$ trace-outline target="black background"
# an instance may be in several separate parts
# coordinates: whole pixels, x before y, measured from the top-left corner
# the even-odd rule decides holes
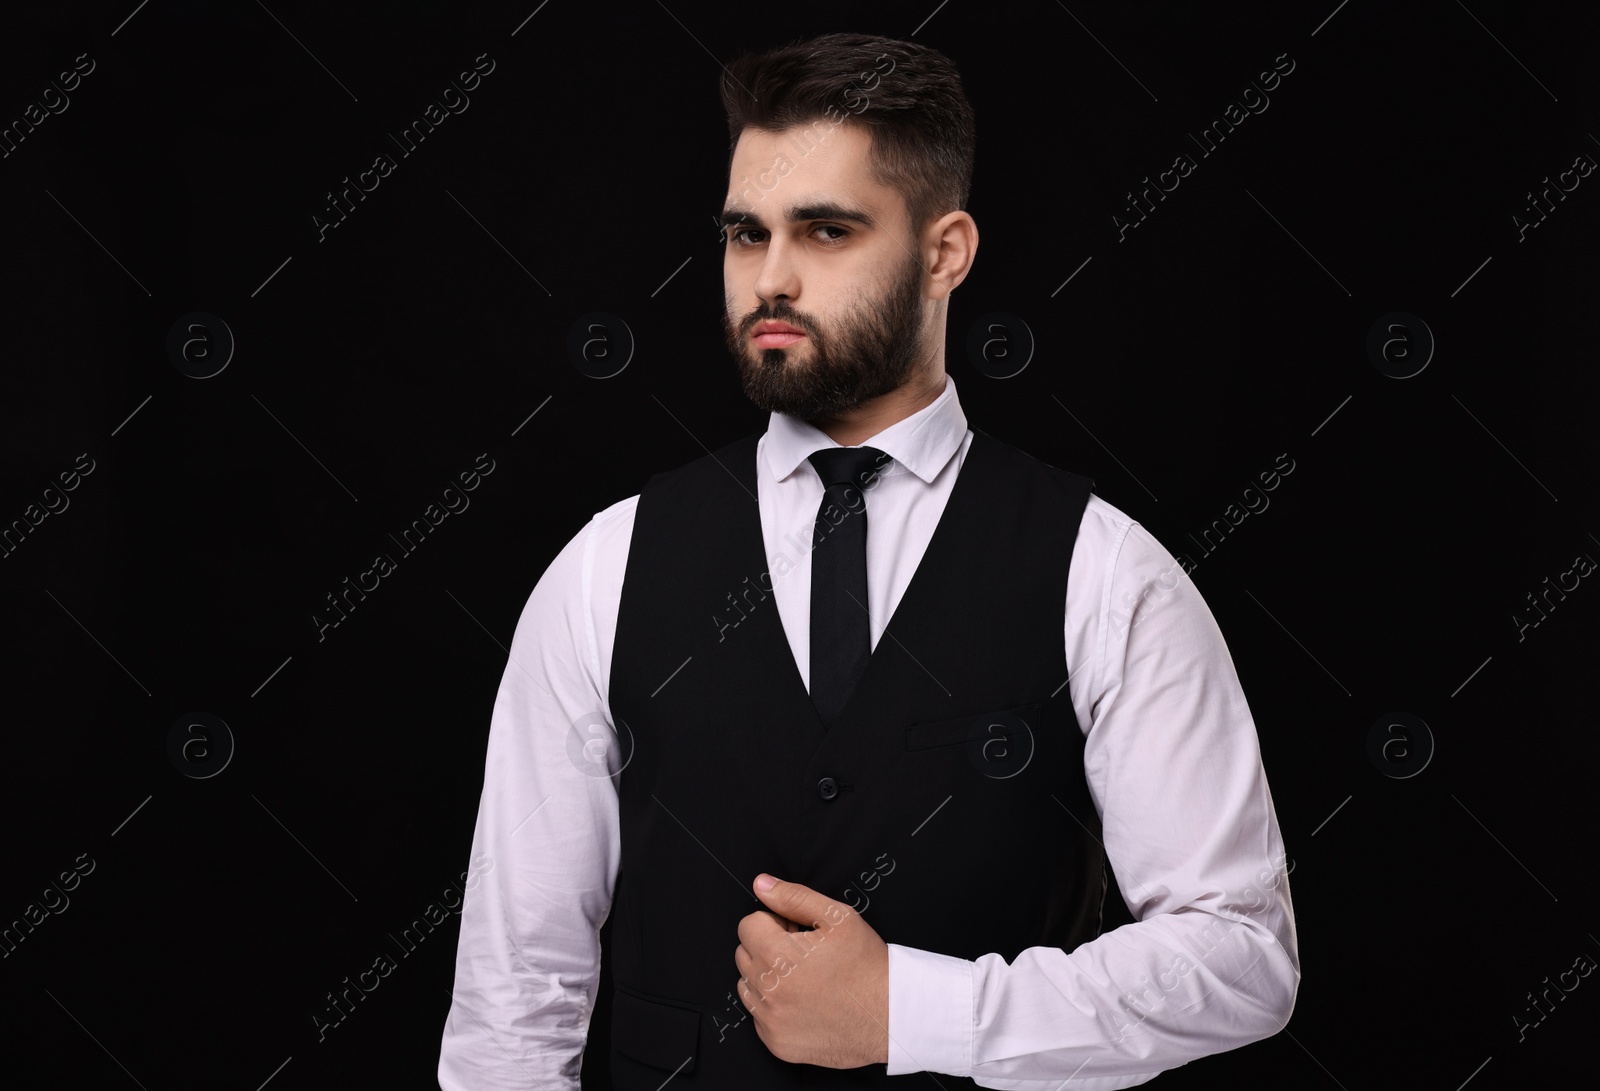
[[[321,1042],[311,1017],[466,869],[490,713],[518,615],[546,564],[595,511],[639,491],[646,478],[766,425],[741,393],[717,327],[727,147],[717,62],[831,29],[912,37],[954,58],[978,115],[977,265],[951,302],[946,359],[970,422],[1050,463],[1095,477],[1098,492],[1190,560],[1249,696],[1289,857],[1304,979],[1287,1032],[1159,1077],[1161,1086],[1522,1087],[1537,1077],[1588,1076],[1600,978],[1588,977],[1519,1042],[1531,991],[1600,949],[1594,861],[1594,668],[1600,595],[1585,578],[1541,620],[1525,598],[1600,549],[1592,439],[1599,176],[1584,180],[1520,240],[1514,217],[1580,155],[1600,157],[1595,6],[1508,3],[1136,4],[544,4],[230,4],[123,0],[0,15],[0,121],[8,125],[83,53],[94,70],[0,165],[6,214],[2,526],[24,523],[0,564],[7,627],[1,915],[10,922],[82,853],[95,863],[65,906],[0,962],[12,1074],[72,1087],[433,1087],[457,941],[454,915]],[[313,617],[482,453],[495,470],[347,619],[320,632]],[[638,348],[620,375],[588,378],[565,350],[575,320],[596,309],[625,320]],[[197,310],[221,318],[237,342],[227,368],[204,381],[183,375],[166,350],[173,323]],[[992,311],[1021,317],[1037,342],[1025,371],[991,379],[966,354],[968,330]],[[463,111],[402,159],[391,139],[482,53],[495,63]],[[1385,376],[1365,348],[1374,322],[1397,310],[1438,342],[1420,374]],[[169,730],[199,711],[226,721],[233,751],[220,773],[168,757]],[[1209,157],[1190,139],[1285,53],[1295,68]],[[1211,555],[1193,541],[1282,453],[1296,468]],[[1181,153],[1200,165],[1121,242],[1112,215]],[[321,241],[312,217],[381,152],[400,165]],[[1373,762],[1367,740],[1399,711],[1425,720],[1435,748],[1421,771],[1416,737]],[[82,453],[94,461],[60,511],[27,530],[30,509]],[[604,1050],[590,1049],[585,1085],[603,1086]]]

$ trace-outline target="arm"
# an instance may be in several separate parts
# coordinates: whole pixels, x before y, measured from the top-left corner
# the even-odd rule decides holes
[[[995,953],[972,962],[890,943],[890,1075],[927,1069],[972,1077],[983,1087],[1105,1089],[1131,1086],[1193,1059],[1242,1046],[1278,1032],[1290,1018],[1301,977],[1282,841],[1261,761],[1255,727],[1222,635],[1198,591],[1167,550],[1114,508],[1092,497],[1074,554],[1069,582],[1068,653],[1079,720],[1088,724],[1084,759],[1088,786],[1104,826],[1104,845],[1135,921],[1071,950],[1034,946],[1008,964]]]
[[[593,580],[611,578],[617,539],[611,532],[622,523],[621,548],[626,550],[633,506],[626,501],[595,516],[562,550],[538,581],[519,620],[492,713],[483,787],[472,843],[472,868],[462,909],[452,1002],[443,1033],[438,1078],[442,1091],[539,1088],[576,1090],[599,973],[599,931],[609,912],[618,866],[617,797],[613,778],[619,756],[603,697],[604,687],[591,608]]]

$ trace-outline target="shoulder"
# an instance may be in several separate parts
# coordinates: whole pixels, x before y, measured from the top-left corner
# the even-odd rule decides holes
[[[546,566],[521,610],[510,655],[518,663],[544,663],[550,648],[571,649],[571,659],[563,659],[574,673],[560,675],[576,686],[581,678],[601,692],[604,680],[602,656],[613,630],[632,532],[634,511],[639,498],[636,493],[597,512],[575,533],[569,537]],[[545,668],[554,669],[555,658]]]
[[[663,519],[673,522],[694,522],[708,517],[739,497],[747,497],[754,502],[757,496],[757,452],[761,434],[755,433],[741,437],[680,465],[652,473],[626,513],[630,531],[635,519],[655,530]]]
[[[577,532],[571,535],[547,564],[524,608],[524,615],[552,610],[577,619],[589,603],[593,587],[613,584],[620,585],[625,564],[639,495],[635,494],[616,502],[592,515]]]
[[[596,527],[610,524],[620,520],[626,522],[631,521],[632,515],[639,498],[639,494],[633,494],[595,513],[591,518],[590,523]]]
[[[1090,489],[1079,525],[1074,551],[1074,568],[1091,567],[1108,578],[1114,571],[1120,574],[1165,571],[1178,563],[1175,557],[1131,515],[1093,491],[1093,479],[1083,474],[1053,465],[1023,449],[979,429],[973,432],[984,437],[995,464],[1004,473],[1028,473],[1054,482],[1062,488],[1080,488],[1086,482]]]
[[[707,448],[705,454],[670,468],[653,472],[650,476],[643,491],[647,492],[659,483],[672,484],[713,476],[726,478],[729,471],[734,469],[733,460],[748,457],[753,462],[763,433],[751,433],[728,442],[716,449]]]
[[[1092,479],[1082,474],[1053,465],[1028,451],[982,429],[971,427],[974,442],[982,442],[987,451],[987,457],[1000,472],[1008,474],[1025,474],[1054,481],[1063,486],[1079,486],[1086,482],[1092,488]]]
[[[633,529],[640,494],[635,494],[616,502],[594,514],[578,537],[588,537],[583,546],[591,564],[607,565],[616,559],[625,560]]]
[[[1174,588],[1186,571],[1178,558],[1135,518],[1097,494],[1091,494],[1081,522],[1074,561],[1076,567],[1077,550],[1083,550],[1085,560],[1094,562],[1095,569],[1108,582],[1114,579],[1120,585],[1138,587],[1160,582]]]
[[[741,437],[686,463],[650,474],[643,489],[596,512],[580,531],[569,541],[563,553],[570,551],[574,554],[573,563],[581,565],[587,579],[600,582],[613,580],[620,585],[641,501],[647,493],[680,491],[713,475],[726,480],[731,460],[748,454],[753,460],[760,433]]]

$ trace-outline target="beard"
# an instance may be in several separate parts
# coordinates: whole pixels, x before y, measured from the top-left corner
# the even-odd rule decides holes
[[[761,410],[788,414],[807,422],[835,417],[906,384],[919,364],[923,319],[920,262],[914,257],[893,272],[886,290],[876,299],[868,298],[826,328],[792,309],[784,298],[760,307],[734,326],[724,306],[722,324],[726,345],[737,363],[746,396]],[[785,348],[758,348],[749,340],[753,325],[764,320],[783,321],[806,333],[805,339]]]

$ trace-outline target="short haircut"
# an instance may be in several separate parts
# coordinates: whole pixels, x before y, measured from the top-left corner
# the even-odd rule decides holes
[[[858,33],[834,33],[811,38],[759,54],[746,54],[727,65],[720,87],[730,133],[729,168],[740,135],[748,126],[771,133],[824,120],[858,126],[870,135],[869,169],[875,182],[898,190],[905,200],[913,233],[919,233],[938,217],[967,206],[975,153],[975,119],[953,62],[944,54],[917,43]]]

